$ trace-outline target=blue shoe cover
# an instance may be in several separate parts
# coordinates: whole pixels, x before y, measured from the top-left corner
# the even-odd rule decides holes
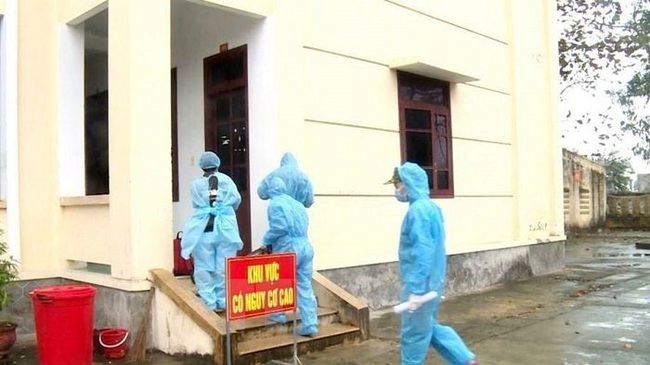
[[[297,329],[297,334],[301,336],[305,336],[310,337],[314,335],[318,332],[318,330],[316,326],[309,326],[307,327],[301,327]]]
[[[283,313],[275,313],[270,315],[269,314],[268,319],[269,321],[281,324],[285,324],[286,322],[286,315]]]

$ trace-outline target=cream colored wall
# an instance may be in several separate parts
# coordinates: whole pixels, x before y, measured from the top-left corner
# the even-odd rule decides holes
[[[562,204],[562,160],[557,112],[557,52],[554,40],[545,35],[556,34],[553,26],[555,8],[552,1],[519,2],[513,0],[512,5],[514,31],[511,37],[513,45],[511,55],[513,62],[513,95],[516,102],[513,105],[513,115],[516,121],[515,129],[516,173],[515,178],[517,189],[518,237],[527,240],[552,238],[556,239],[564,235]]]
[[[57,17],[60,22],[68,24],[67,23],[77,24],[96,14],[107,7],[107,0],[57,0]]]
[[[276,58],[289,63],[276,66],[278,85],[278,148],[296,152],[301,165],[312,177],[317,195],[315,204],[310,210],[310,235],[316,250],[316,268],[321,269],[369,264],[395,260],[399,226],[406,207],[394,202],[392,187],[381,185],[400,161],[396,74],[390,67],[396,60],[414,57],[434,61],[434,66],[477,77],[477,82],[452,85],[452,119],[455,198],[437,200],[444,210],[448,233],[448,253],[457,253],[530,244],[538,240],[558,240],[563,234],[556,193],[561,192],[561,170],[557,169],[554,149],[558,149],[553,79],[556,57],[549,47],[555,41],[547,37],[549,19],[547,13],[552,1],[519,2],[513,7],[508,0],[451,2],[443,1],[321,1],[311,0],[278,5],[274,13],[276,36],[283,41],[276,50]],[[545,223],[543,230],[536,230],[539,222]]]
[[[4,208],[9,207],[2,222],[5,226],[5,237],[10,255],[19,261],[21,260],[20,227],[20,208],[18,196],[19,189],[18,162],[15,157],[18,153],[18,84],[17,80],[18,66],[18,51],[17,0],[10,0],[3,3],[2,16],[0,20],[0,133],[2,140],[0,144],[0,194]]]
[[[56,39],[57,31],[56,24],[57,14],[54,2],[30,1],[18,1],[18,117],[18,173],[20,185],[19,201],[20,209],[21,271],[36,271],[61,268],[62,264],[60,257],[60,236],[58,230],[60,219],[57,173],[57,122],[55,117],[57,113],[57,97],[56,60],[57,56]]]
[[[350,266],[394,260],[397,231],[405,208],[394,203],[391,187],[381,185],[393,166],[400,162],[395,72],[388,67],[396,60],[415,56],[430,57],[424,50],[433,41],[436,48],[444,51],[444,57],[435,57],[438,66],[477,76],[480,80],[471,84],[457,84],[452,87],[452,107],[456,198],[439,200],[445,210],[451,253],[525,244],[527,238],[518,235],[516,184],[515,120],[512,114],[512,75],[508,73],[512,59],[508,23],[501,21],[510,11],[506,2],[441,4],[432,7],[426,2],[385,2],[367,7],[369,2],[309,2],[277,3],[270,18],[261,22],[198,6],[197,14],[174,15],[177,22],[173,43],[174,66],[178,67],[180,144],[181,202],[174,204],[174,230],[180,230],[191,209],[185,188],[196,174],[195,160],[202,149],[202,59],[216,52],[216,45],[227,42],[232,47],[247,43],[249,49],[251,192],[262,176],[276,166],[282,151],[294,151],[301,166],[313,177],[318,202],[311,210],[311,236],[317,250],[317,268]],[[253,246],[258,242],[266,227],[265,204],[252,196]],[[334,251],[349,250],[360,253],[343,259]],[[466,17],[458,15],[470,5],[478,11]],[[419,39],[411,34],[442,34],[434,38]],[[360,18],[354,14],[369,11],[378,15]],[[381,218],[369,217],[367,212],[382,212]],[[472,221],[472,229],[467,229],[467,221]]]
[[[324,2],[316,0],[303,1],[302,17],[308,20],[303,31],[304,46],[314,48],[320,52],[333,52],[341,55],[354,57],[383,66],[390,65],[397,60],[415,57],[434,58],[437,66],[480,77],[478,85],[506,92],[509,81],[503,77],[504,67],[508,62],[507,48],[503,39],[492,39],[472,29],[465,29],[460,25],[447,23],[447,19],[437,20],[442,15],[435,12],[424,14],[418,9],[405,7],[398,1],[338,1]],[[502,1],[494,0],[489,2],[471,1],[481,11],[498,16],[503,13]],[[455,12],[464,16],[467,12],[467,5],[454,2]],[[416,2],[427,7],[427,1],[421,0]],[[493,26],[501,30],[502,21]],[[490,62],[477,62],[477,60],[490,60]],[[485,6],[491,10],[482,10]],[[449,3],[445,8],[449,9]]]
[[[66,82],[65,68],[60,68],[60,62],[70,61],[61,52],[71,49],[59,28],[80,23],[106,7],[106,1],[60,0],[56,2],[18,1],[19,51],[18,55],[19,175],[21,186],[19,197],[21,237],[21,277],[26,279],[59,276],[129,290],[141,290],[148,287],[148,270],[154,267],[173,267],[170,244],[172,235],[171,176],[168,159],[158,158],[169,154],[171,143],[169,124],[170,101],[170,2],[157,0],[129,1],[112,1],[109,14],[110,32],[109,56],[111,65],[110,83],[110,147],[111,195],[103,197],[62,197],[59,193],[59,160],[67,157],[59,155],[59,106],[67,102],[59,86]],[[80,270],[77,261],[98,263],[110,266],[111,276],[99,275]]]
[[[260,18],[264,17],[270,14],[274,8],[273,4],[273,0],[249,0],[245,1],[237,0],[188,0],[203,5],[208,5],[217,7],[217,8],[226,10],[229,12],[240,14],[251,17]]]
[[[63,244],[61,250],[61,255],[68,260],[87,261],[95,263],[111,263],[107,259],[111,258],[111,252],[114,247],[110,241],[109,210],[107,205],[94,204],[96,205],[76,205],[66,206],[62,208],[61,217],[61,227],[60,231],[63,237],[66,237],[66,241],[75,243],[69,245]]]
[[[507,23],[505,19],[508,0],[493,0],[487,1],[465,0],[457,0],[452,2],[445,0],[387,0],[387,1],[406,8],[423,13],[434,18],[446,21],[456,26],[475,32],[484,36],[502,40],[508,36]]]
[[[552,1],[519,2],[504,0],[480,1],[308,1],[277,2],[267,19],[234,17],[229,12],[214,16],[189,31],[173,37],[175,62],[170,61],[169,1],[115,2],[111,4],[109,49],[111,104],[111,194],[106,205],[61,208],[57,177],[57,77],[57,19],[77,21],[105,5],[93,0],[80,9],[78,1],[59,0],[59,7],[35,1],[20,1],[19,95],[39,95],[42,101],[35,109],[27,96],[19,98],[20,128],[20,181],[30,181],[20,193],[23,263],[25,270],[65,270],[67,260],[101,260],[114,266],[113,276],[118,279],[143,278],[150,267],[172,267],[169,246],[174,229],[182,225],[189,207],[185,190],[195,172],[195,162],[202,140],[202,58],[215,53],[219,44],[249,44],[251,192],[264,174],[276,166],[283,151],[294,151],[302,168],[313,178],[317,202],[309,211],[311,220],[310,235],[316,249],[316,269],[362,265],[395,260],[399,226],[407,205],[395,203],[392,187],[382,185],[400,160],[396,72],[389,67],[398,59],[418,57],[444,69],[477,77],[479,81],[451,86],[455,198],[438,200],[446,216],[450,254],[518,245],[562,238],[561,189],[561,163],[556,125],[554,73],[556,60],[550,30]],[[172,66],[178,66],[181,186],[181,198],[172,221],[171,202],[157,198],[170,192],[168,160],[156,158],[169,150],[169,79],[164,77]],[[253,246],[266,228],[265,203],[253,197]],[[211,21],[220,17],[234,21],[227,29]],[[90,251],[84,248],[90,239],[100,247]],[[37,216],[53,217],[43,225]],[[39,230],[26,229],[39,222]],[[224,1],[207,1],[228,7]]]
[[[112,275],[119,278],[143,279],[148,276],[148,270],[155,267],[172,267],[172,258],[169,247],[172,233],[171,173],[170,160],[160,156],[169,156],[171,150],[170,107],[170,71],[171,67],[170,22],[170,0],[110,1],[109,18],[109,104],[110,222],[109,240],[111,248]]]

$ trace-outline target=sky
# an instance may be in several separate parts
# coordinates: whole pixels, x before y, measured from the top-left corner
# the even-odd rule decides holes
[[[573,88],[565,92],[559,106],[561,122],[562,137],[562,147],[589,157],[594,153],[606,153],[612,151],[617,151],[619,156],[629,158],[635,173],[650,173],[650,164],[641,158],[634,155],[631,148],[635,143],[632,137],[613,138],[613,135],[621,132],[617,122],[625,118],[622,111],[611,98],[606,94],[607,90],[615,90],[623,86],[621,79],[614,78],[613,80],[602,80],[596,89],[592,91],[583,90],[579,88]],[[610,129],[597,119],[591,123],[578,124],[574,118],[583,113],[588,113],[596,116],[600,113],[607,113],[614,121]],[[573,115],[567,121],[564,117],[570,108]],[[608,140],[599,139],[599,134],[606,134],[610,136]]]
[[[600,139],[599,134],[611,135],[620,134],[619,123],[626,118],[622,111],[607,92],[622,89],[635,72],[636,68],[629,67],[623,71],[617,74],[603,70],[598,74],[599,80],[594,89],[587,90],[579,86],[573,86],[562,93],[559,107],[562,133],[562,147],[591,158],[593,153],[605,153],[616,151],[620,157],[629,158],[635,174],[644,173],[650,173],[650,163],[633,154],[632,149],[635,143],[634,139],[630,136],[624,136],[620,138]],[[575,120],[584,113],[594,116],[594,122],[580,125]],[[623,18],[625,18],[625,12],[630,10],[636,0],[619,0],[624,10]],[[601,113],[608,115],[613,121],[610,128],[597,117]],[[572,111],[571,117],[566,118],[568,109]],[[560,84],[560,91],[564,86]]]

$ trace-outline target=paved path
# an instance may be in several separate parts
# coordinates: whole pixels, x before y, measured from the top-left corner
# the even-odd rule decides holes
[[[624,233],[611,236],[585,236],[572,239],[567,244],[567,269],[560,272],[493,288],[484,292],[452,298],[442,303],[441,322],[452,325],[468,343],[482,365],[593,365],[597,364],[628,365],[650,364],[650,338],[647,334],[650,327],[650,250],[636,250],[636,242],[650,242],[650,235]],[[399,319],[394,314],[386,311],[373,313],[371,324],[371,340],[300,357],[304,365],[399,365]],[[444,364],[434,352],[430,351],[426,364]]]

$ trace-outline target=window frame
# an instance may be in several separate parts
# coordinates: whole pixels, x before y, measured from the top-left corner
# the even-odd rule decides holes
[[[178,152],[178,120],[177,97],[177,68],[175,67],[171,69],[171,146],[172,189],[172,202],[179,202],[180,198],[179,185],[179,175]]]
[[[430,186],[430,197],[437,198],[454,198],[454,192],[453,156],[452,137],[452,123],[450,103],[450,83],[445,81],[399,71],[397,76],[398,90],[399,125],[401,162],[403,163],[407,161],[407,142],[406,133],[414,131],[422,132],[425,129],[406,129],[406,109],[419,110],[424,110],[430,112],[431,122],[430,128],[426,131],[431,133],[431,139],[430,144],[432,165],[428,166],[420,166],[426,170],[429,169],[432,171],[432,186]],[[444,102],[440,104],[433,104],[428,102],[411,100],[402,97],[399,91],[401,86],[413,81],[419,83],[426,83],[432,85],[432,87],[442,87],[444,94]],[[436,163],[435,145],[437,145],[438,137],[444,137],[447,139],[446,150],[448,158],[446,162],[448,167],[445,169],[438,169]],[[446,116],[446,133],[443,135],[437,133],[435,119],[436,114]],[[448,171],[448,188],[444,189],[438,188],[437,173],[443,171]]]

